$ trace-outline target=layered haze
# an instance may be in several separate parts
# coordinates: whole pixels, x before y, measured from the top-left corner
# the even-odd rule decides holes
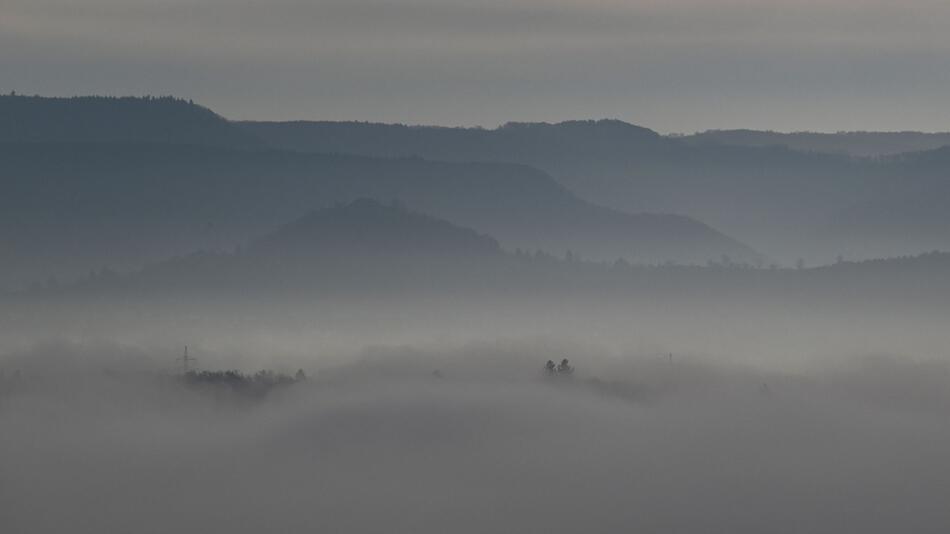
[[[949,532],[950,368],[950,112],[950,5],[945,1],[822,0],[1,0],[0,25],[0,533],[587,533],[872,534]]]

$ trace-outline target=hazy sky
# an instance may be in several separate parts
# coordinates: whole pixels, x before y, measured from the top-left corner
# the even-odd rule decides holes
[[[950,130],[950,108],[946,102],[950,81],[950,2],[939,0],[413,0],[0,0],[0,90],[51,95],[100,94],[172,94],[195,99],[232,118],[275,119],[347,119],[492,126],[503,121],[617,117],[665,131],[687,131],[717,127],[753,127],[785,130],[894,129]]]

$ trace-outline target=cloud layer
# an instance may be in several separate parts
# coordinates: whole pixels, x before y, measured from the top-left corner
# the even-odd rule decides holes
[[[6,74],[3,89],[52,94],[97,93],[172,93],[197,99],[234,118],[319,118],[490,125],[508,120],[543,120],[611,116],[639,122],[664,130],[686,131],[711,127],[752,126],[785,129],[944,129],[950,115],[938,113],[948,78],[950,9],[944,1],[916,0],[899,4],[874,0],[797,1],[697,0],[657,1],[500,1],[364,0],[305,2],[294,0],[264,2],[133,0],[90,0],[79,5],[63,0],[10,0],[0,10],[0,65]]]
[[[268,531],[405,532],[802,532],[943,532],[950,521],[944,499],[950,471],[944,460],[950,434],[943,417],[947,405],[947,365],[878,359],[855,362],[811,376],[769,375],[737,367],[686,362],[579,362],[574,380],[548,380],[536,373],[532,349],[482,359],[470,351],[431,352],[381,349],[254,406],[233,404],[227,395],[187,389],[170,377],[150,373],[148,353],[47,346],[2,362],[24,367],[18,383],[7,380],[0,403],[0,499],[0,525],[10,532],[253,532]],[[443,368],[443,379],[429,374],[433,367]],[[593,380],[594,368],[611,380]]]

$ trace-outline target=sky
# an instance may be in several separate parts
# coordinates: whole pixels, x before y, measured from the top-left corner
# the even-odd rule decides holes
[[[106,94],[115,95],[169,94],[193,99],[232,119],[319,119],[492,126],[509,121],[553,121],[588,118],[618,118],[670,133],[741,127],[781,130],[950,130],[950,109],[945,100],[950,79],[950,2],[943,0],[442,0],[0,0],[0,91],[48,95]]]

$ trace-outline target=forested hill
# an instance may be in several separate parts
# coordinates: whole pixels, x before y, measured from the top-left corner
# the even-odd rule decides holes
[[[712,262],[704,266],[663,265],[647,266],[622,262],[589,262],[573,257],[558,258],[548,254],[506,253],[492,237],[395,204],[362,199],[311,212],[271,231],[232,252],[191,254],[162,261],[124,275],[105,271],[59,288],[38,289],[44,294],[102,296],[127,292],[137,295],[293,295],[303,298],[320,294],[352,297],[391,295],[485,295],[541,298],[560,295],[626,300],[642,297],[740,304],[759,302],[769,305],[800,303],[827,306],[943,306],[950,291],[950,254],[934,252],[917,256],[857,262],[842,261],[825,267],[786,269],[759,269],[731,262]]]
[[[691,218],[660,214],[629,214],[590,204],[567,191],[546,174],[526,166],[497,163],[445,163],[412,158],[389,159],[265,150],[243,150],[187,145],[144,145],[31,143],[0,143],[0,172],[4,187],[0,208],[6,224],[0,226],[0,277],[22,283],[52,276],[69,276],[105,266],[124,268],[203,248],[218,249],[233,246],[316,208],[365,197],[387,202],[397,200],[412,208],[497,237],[506,248],[540,249],[561,255],[570,250],[585,257],[650,262],[676,261],[700,263],[727,255],[738,261],[756,261],[756,252]]]
[[[429,126],[414,126],[360,122],[303,121],[283,122],[239,122],[240,126],[272,146],[300,151],[334,152],[393,157],[417,156],[450,161],[504,161],[526,163],[546,162],[552,156],[614,159],[618,153],[628,155],[649,150],[659,150],[670,146],[670,142],[652,130],[616,120],[579,120],[556,123],[509,123],[494,129]]]
[[[345,152],[376,156],[417,156],[454,161],[508,161],[540,168],[586,200],[625,211],[679,213],[703,221],[789,266],[802,256],[812,263],[826,263],[840,253],[854,259],[914,254],[950,246],[940,211],[948,168],[944,150],[875,159],[849,157],[852,150],[888,151],[949,141],[939,134],[889,133],[822,134],[778,134],[748,131],[715,132],[689,137],[662,136],[646,128],[613,120],[556,123],[511,124],[495,129],[426,127],[347,122],[238,123],[271,145],[295,150]],[[906,179],[929,175],[929,180]]]
[[[455,256],[461,258],[502,255],[502,249],[494,238],[431,216],[409,210],[396,203],[384,204],[372,199],[362,198],[349,203],[314,211],[281,227],[250,244],[244,253],[262,256],[364,259],[387,256],[405,257],[412,256]]]
[[[241,149],[263,145],[253,134],[248,133],[206,108],[186,100],[169,97],[110,97],[94,96],[63,98],[53,98],[34,96],[0,95],[0,142],[166,143],[237,147]]]
[[[75,283],[53,288],[34,288],[31,293],[104,295],[128,291],[138,294],[170,294],[174,293],[232,295],[276,292],[295,294],[331,293],[353,297],[372,293],[379,290],[453,292],[467,289],[512,287],[533,273],[518,265],[528,256],[506,253],[492,237],[410,209],[400,205],[362,198],[354,201],[312,211],[261,236],[230,252],[198,252],[160,261],[122,275],[108,270],[88,276]],[[558,263],[552,256],[544,256],[546,263]]]

